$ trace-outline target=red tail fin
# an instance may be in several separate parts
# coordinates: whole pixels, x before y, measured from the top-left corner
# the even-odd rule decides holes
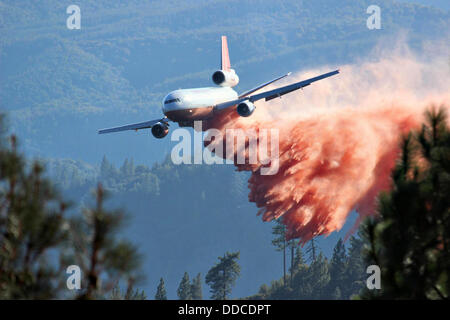
[[[231,67],[230,63],[228,47],[227,42],[227,38],[226,36],[222,36],[222,50],[221,59],[222,57],[221,65],[221,69],[224,70],[229,71]]]

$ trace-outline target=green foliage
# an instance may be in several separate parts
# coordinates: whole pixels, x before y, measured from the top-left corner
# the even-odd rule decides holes
[[[159,282],[155,296],[155,300],[167,300],[167,295],[163,278],[160,278],[160,282]]]
[[[272,243],[276,248],[277,251],[283,251],[285,250],[287,245],[286,236],[286,226],[279,221],[280,220],[275,220],[275,224],[273,228],[272,229],[272,233],[275,237],[272,241]]]
[[[116,287],[113,288],[109,299],[112,300],[146,300],[147,298],[145,292],[142,290],[135,289],[131,286],[127,288],[126,292],[122,292],[120,288],[116,286]]]
[[[345,278],[348,265],[347,266],[348,261],[345,247],[343,242],[340,238],[334,249],[332,258],[331,258],[329,270],[330,270],[330,281],[328,285],[331,290],[329,291],[333,292],[333,298],[339,299],[342,295],[342,291],[345,287],[346,283]]]
[[[290,249],[290,255],[291,255],[290,259],[291,263],[290,270],[290,275],[291,275],[290,279],[291,283],[293,279],[293,271],[295,262],[296,250],[298,246],[295,239],[287,241],[286,238],[286,226],[279,220],[275,220],[275,224],[272,229],[272,233],[275,237],[272,241],[272,245],[274,245],[277,251],[281,251],[283,253],[282,257],[283,261],[283,281],[286,285],[287,281],[287,271],[286,273],[287,265],[287,252],[286,254],[287,249]],[[300,258],[303,259],[303,257]]]
[[[92,299],[98,298],[113,289],[122,280],[126,282],[129,291],[135,282],[141,280],[141,276],[139,272],[141,261],[141,257],[134,245],[125,240],[117,240],[116,235],[123,225],[124,214],[120,211],[109,211],[104,209],[104,202],[107,195],[100,183],[95,193],[96,205],[83,210],[83,217],[73,217],[70,221],[70,230],[69,245],[64,255],[64,260],[68,263],[73,261],[81,267],[84,277],[83,284],[85,289],[80,293],[79,298],[84,299]]]
[[[272,229],[272,233],[275,237],[272,241],[272,243],[275,247],[277,251],[282,251],[283,253],[283,279],[285,284],[286,282],[286,249],[288,244],[286,240],[286,226],[279,221],[280,220],[275,220],[275,225]]]
[[[66,230],[63,228],[66,205],[48,179],[43,178],[43,169],[36,161],[29,167],[25,164],[25,160],[17,151],[15,136],[10,137],[11,147],[7,147],[2,134],[0,146],[0,299],[48,299],[57,297],[60,290],[60,282],[56,280],[63,269],[56,263],[50,263],[49,250],[60,248],[67,236]],[[6,133],[2,117],[0,117],[0,133]]]
[[[365,298],[398,299],[448,299],[450,290],[450,185],[450,132],[447,122],[447,115],[444,108],[437,109],[433,107],[425,113],[426,121],[418,133],[410,134],[403,139],[401,147],[402,155],[392,174],[393,187],[391,192],[382,194],[379,199],[378,211],[379,217],[365,222],[364,229],[364,236],[367,243],[366,257],[369,263],[378,265],[381,270],[381,290],[366,290],[360,297]]]
[[[239,259],[239,252],[230,253],[226,252],[223,257],[218,257],[219,262],[214,265],[208,272],[205,279],[206,283],[211,287],[211,298],[217,300],[226,300],[229,296],[231,294],[232,288],[240,274],[240,267],[236,260]]]
[[[96,194],[96,205],[92,208],[86,208],[83,213],[83,219],[74,214],[71,219],[65,216],[67,205],[49,180],[43,177],[44,171],[39,162],[33,162],[29,167],[17,150],[15,137],[11,136],[11,144],[9,148],[1,135],[0,140],[0,299],[44,299],[59,298],[67,296],[65,289],[65,268],[73,264],[81,266],[84,277],[79,298],[103,298],[106,293],[117,287],[122,279],[126,279],[128,287],[123,297],[127,299],[144,297],[143,293],[133,290],[133,284],[140,279],[138,272],[140,261],[140,256],[134,246],[124,240],[116,240],[116,234],[120,229],[123,216],[121,212],[103,210],[104,192],[99,184]],[[6,131],[0,117],[0,133]],[[117,290],[113,296],[119,296]]]
[[[232,60],[238,70],[245,71],[247,89],[257,84],[261,77],[268,77],[279,72],[281,61],[286,69],[311,68],[323,63],[334,64],[367,54],[381,36],[409,29],[412,41],[440,36],[442,30],[449,30],[449,13],[432,8],[389,0],[381,0],[377,3],[383,8],[383,32],[372,32],[364,27],[366,17],[365,10],[372,3],[368,0],[360,1],[309,1],[287,0],[279,1],[261,0],[256,6],[254,1],[168,1],[164,0],[115,2],[103,0],[77,2],[82,9],[82,20],[88,19],[88,25],[83,25],[81,32],[67,30],[64,19],[67,4],[55,0],[42,2],[29,2],[24,6],[18,1],[2,1],[0,8],[0,26],[3,31],[0,35],[2,81],[0,85],[0,100],[2,109],[14,110],[14,125],[27,135],[27,144],[36,149],[44,147],[54,154],[62,141],[78,142],[79,135],[73,135],[73,128],[80,128],[88,120],[90,124],[109,118],[111,122],[120,117],[130,121],[138,112],[150,118],[156,115],[162,97],[171,90],[189,85],[205,85],[214,69],[218,52],[218,34],[229,34]],[[247,21],[248,27],[233,29],[237,21]],[[184,54],[166,54],[180,51]],[[51,132],[48,126],[55,127]]]
[[[290,272],[293,274],[294,274],[302,268],[305,264],[302,251],[299,245],[295,249],[295,253],[294,258]]]
[[[310,293],[309,293],[312,299],[321,299],[327,295],[326,288],[330,281],[330,276],[328,262],[326,258],[324,257],[322,253],[319,253],[317,260],[313,261],[308,270],[308,274],[306,275],[308,284],[309,284]]]
[[[192,299],[195,300],[201,300],[203,299],[202,288],[202,284],[201,275],[199,272],[196,277],[193,280],[191,285],[191,289]]]
[[[180,264],[170,263],[168,259],[189,259],[194,252],[188,250],[204,245],[203,236],[198,236],[199,232],[212,223],[227,223],[226,229],[233,228],[233,222],[227,221],[227,217],[222,210],[231,210],[245,203],[246,195],[241,193],[240,198],[230,198],[230,192],[233,188],[236,179],[230,174],[231,167],[222,165],[212,166],[184,165],[180,166],[172,163],[169,156],[164,162],[150,166],[134,164],[134,175],[128,176],[120,173],[123,162],[116,166],[105,157],[102,162],[92,167],[94,171],[92,178],[87,184],[81,187],[71,186],[70,174],[60,184],[69,186],[63,192],[76,203],[82,205],[88,205],[91,191],[97,180],[101,180],[102,185],[112,198],[105,203],[106,208],[113,208],[119,205],[126,208],[133,213],[133,220],[139,222],[131,224],[130,229],[139,231],[156,230],[150,235],[152,239],[161,239],[174,238],[178,234],[183,234],[189,240],[182,243],[193,243],[189,248],[179,251],[180,244],[167,245],[167,240],[160,241],[166,245],[154,247],[151,240],[142,244],[143,248],[157,254],[159,250],[164,258],[157,263],[146,267],[154,271],[148,272],[149,282],[155,284],[154,291],[161,275],[165,274],[164,278],[169,298],[177,298],[176,291],[181,279],[176,279],[176,274],[183,275],[185,269]],[[79,168],[81,177],[86,175],[90,168],[78,161],[79,165],[75,167],[65,161],[51,160],[46,165],[53,171],[65,172],[62,168],[67,164],[69,170]],[[147,192],[141,183],[145,175],[156,176],[160,192]],[[200,271],[202,267],[199,260],[190,262],[191,267]],[[214,228],[207,228],[206,235],[211,238],[215,237]],[[203,298],[209,298],[209,287],[205,287]],[[259,230],[259,237],[263,238],[271,235]],[[256,248],[259,255],[263,254],[268,248]],[[211,205],[217,206],[218,210],[210,211]],[[172,286],[168,287],[167,274],[170,278]],[[245,172],[240,172],[246,179],[250,176]],[[104,174],[100,179],[100,171],[107,172],[111,174]],[[197,273],[189,274],[192,281]],[[171,194],[171,200],[167,201],[167,194]],[[246,228],[247,223],[243,223],[240,228]],[[203,279],[209,267],[202,274]],[[168,246],[175,250],[169,252]],[[232,233],[240,233],[236,229]],[[110,168],[105,171],[100,168]],[[244,214],[246,209],[240,209]],[[251,217],[245,218],[254,221]],[[241,215],[235,212],[235,216]],[[247,282],[253,281],[247,278]],[[186,203],[190,204],[187,209]],[[153,291],[151,298],[155,295]]]
[[[191,286],[188,273],[186,272],[185,272],[179,286],[177,290],[177,295],[180,300],[192,300]]]
[[[357,295],[364,286],[362,279],[366,276],[363,266],[364,262],[362,257],[362,240],[354,236],[350,238],[349,256],[343,241],[339,240],[335,246],[333,256],[329,262],[320,251],[315,259],[308,265],[304,260],[301,248],[298,245],[295,249],[295,253],[290,272],[291,279],[290,283],[285,283],[283,278],[273,281],[270,286],[263,284],[256,295],[247,298],[259,300],[264,299],[349,299],[353,295]],[[314,248],[319,252],[319,248]]]
[[[159,195],[160,191],[160,182],[158,176],[149,168],[142,165],[135,167],[134,164],[133,159],[126,159],[120,169],[116,169],[104,156],[100,166],[99,178],[108,190],[115,193],[124,192],[129,192],[134,193],[138,192],[146,194]]]
[[[308,259],[311,263],[315,261],[318,253],[318,249],[316,244],[316,240],[313,238],[308,242],[308,246],[306,250],[306,254],[308,255]]]
[[[361,231],[358,232],[358,237],[352,236],[349,240],[350,245],[348,251],[348,258],[346,275],[345,277],[346,285],[340,288],[341,292],[343,298],[347,299],[352,297],[352,295],[357,295],[361,289],[365,286],[365,282],[367,277],[366,270],[366,265],[363,258],[363,248],[364,242],[362,239]]]

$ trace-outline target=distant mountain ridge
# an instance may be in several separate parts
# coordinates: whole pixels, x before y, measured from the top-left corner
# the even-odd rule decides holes
[[[200,271],[204,277],[219,255],[223,255],[227,251],[241,251],[241,257],[239,262],[242,267],[242,272],[233,291],[233,297],[243,297],[256,293],[260,285],[279,278],[282,273],[282,256],[271,244],[273,223],[264,222],[256,215],[258,210],[253,203],[248,202],[247,181],[250,175],[245,172],[235,172],[232,165],[174,165],[169,158],[150,167],[136,163],[131,159],[126,159],[120,167],[114,166],[104,157],[102,162],[94,166],[79,161],[50,159],[44,161],[47,172],[66,198],[72,202],[72,210],[76,211],[92,202],[91,191],[99,181],[112,197],[106,204],[112,208],[123,208],[129,216],[125,237],[137,244],[144,257],[144,272],[147,278],[144,288],[148,297],[152,298],[160,277],[164,277],[169,298],[176,298],[176,289],[185,271],[194,276]],[[330,258],[334,246],[339,238],[343,238],[356,219],[356,214],[352,216],[342,230],[326,238],[322,237],[318,238],[316,243],[326,256]],[[209,297],[208,287],[204,285],[204,297]]]
[[[374,31],[366,28],[366,9],[372,1],[347,0],[338,2],[329,0],[307,1],[298,0],[196,1],[81,1],[77,2],[81,10],[81,30],[67,30],[66,25],[66,4],[59,1],[1,1],[0,7],[0,105],[2,110],[9,110],[13,129],[26,137],[25,146],[29,154],[54,157],[70,157],[95,163],[106,153],[110,158],[120,163],[126,154],[141,160],[163,160],[163,155],[154,157],[144,150],[156,144],[128,134],[99,139],[95,134],[97,129],[129,121],[140,121],[160,115],[160,101],[168,91],[182,87],[211,86],[210,75],[218,67],[220,34],[228,34],[232,62],[240,75],[241,83],[237,89],[242,91],[282,73],[327,64],[335,66],[352,61],[367,54],[380,38],[408,29],[411,43],[442,36],[442,30],[449,30],[450,13],[435,8],[389,0],[377,1],[382,10],[382,29]],[[170,147],[165,140],[159,150]],[[127,143],[131,138],[139,142]]]
[[[373,1],[345,0],[340,1],[322,0],[249,0],[171,1],[163,0],[77,1],[82,13],[81,30],[67,30],[66,25],[66,3],[54,0],[32,1],[0,1],[0,111],[7,111],[12,128],[27,154],[46,159],[50,173],[76,206],[89,201],[89,191],[99,179],[115,195],[111,206],[124,208],[133,216],[127,234],[138,243],[146,256],[145,267],[148,273],[147,294],[151,298],[160,276],[164,276],[170,297],[175,299],[175,290],[185,270],[193,276],[198,272],[204,273],[225,250],[241,250],[242,275],[233,294],[237,297],[255,294],[258,285],[281,276],[281,257],[271,246],[271,224],[261,222],[254,205],[248,202],[247,173],[237,172],[230,166],[176,166],[165,160],[173,145],[169,137],[157,141],[146,131],[100,136],[96,132],[99,128],[150,119],[160,115],[160,101],[167,92],[180,87],[211,86],[210,76],[219,64],[220,34],[228,35],[232,67],[236,68],[241,79],[240,92],[283,73],[325,65],[336,66],[364,58],[382,38],[393,37],[406,30],[411,47],[418,49],[422,40],[431,40],[444,36],[450,28],[450,13],[438,8],[390,0],[377,0],[382,12],[382,30],[368,30],[366,26],[366,9]],[[337,237],[344,235],[344,231],[320,242],[328,257]],[[105,154],[108,162],[100,162]],[[204,297],[209,296],[205,286]]]

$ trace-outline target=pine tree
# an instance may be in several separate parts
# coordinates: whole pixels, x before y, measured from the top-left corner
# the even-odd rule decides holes
[[[191,290],[191,286],[188,273],[186,272],[185,272],[177,290],[177,294],[179,299],[182,300],[191,300],[192,298]]]
[[[275,225],[272,229],[272,233],[275,237],[272,241],[272,243],[276,248],[277,251],[281,251],[283,254],[283,276],[284,284],[286,284],[286,250],[287,246],[286,235],[286,226],[279,221],[275,219]]]
[[[191,289],[192,299],[195,300],[201,300],[203,299],[202,290],[202,284],[201,275],[199,272],[196,277],[193,280],[191,285]]]
[[[316,259],[318,252],[317,244],[316,243],[314,238],[312,238],[309,242],[306,250],[306,254],[308,254],[308,259],[310,263],[313,263]]]
[[[341,289],[343,299],[347,299],[354,295],[358,294],[365,285],[365,281],[367,277],[363,255],[363,246],[364,242],[361,238],[361,231],[358,231],[358,236],[356,237],[354,236],[350,237],[349,241],[350,245],[348,251],[348,259],[345,280],[346,285]]]
[[[368,247],[366,257],[369,263],[379,265],[381,272],[381,290],[367,290],[362,294],[362,298],[405,299],[449,299],[450,287],[450,131],[447,122],[447,115],[444,108],[438,110],[433,107],[426,115],[426,122],[418,133],[410,134],[403,139],[401,147],[402,154],[392,174],[393,191],[380,194],[378,209],[379,218],[366,221],[364,227],[364,237]]]
[[[3,118],[0,114],[0,179],[0,299],[46,299],[57,298],[61,291],[58,275],[64,272],[64,265],[54,265],[48,262],[49,251],[54,249],[56,256],[59,254],[67,236],[65,226],[65,213],[67,206],[49,180],[43,177],[44,173],[43,167],[36,161],[28,166],[25,159],[17,152],[17,140],[15,136],[10,137],[11,146],[7,146],[7,140],[3,135],[6,131],[3,122]]]
[[[239,252],[232,253],[226,252],[223,257],[218,257],[219,262],[214,265],[208,272],[205,279],[207,284],[211,287],[210,292],[212,293],[211,298],[217,300],[226,300],[231,293],[233,285],[240,274],[240,267],[236,260],[239,259]]]
[[[352,295],[356,295],[360,292],[363,282],[359,279],[368,277],[363,268],[363,262],[361,254],[362,242],[359,238],[353,236],[349,239],[351,244],[348,257],[345,253],[346,249],[342,240],[339,240],[335,247],[333,256],[330,262],[324,257],[320,250],[316,258],[309,266],[305,263],[300,246],[296,247],[293,264],[290,270],[292,276],[292,280],[288,286],[284,284],[283,278],[271,282],[270,287],[266,285],[261,286],[258,293],[247,298],[256,300],[263,299],[347,299]],[[339,285],[333,285],[331,274],[333,272],[334,278]],[[356,267],[353,270],[351,264]]]
[[[293,240],[288,241],[288,246],[290,249],[290,253],[291,259],[290,257],[291,264],[289,269],[290,277],[290,285],[292,284],[294,273],[295,268],[294,268],[296,257],[296,250],[299,246],[299,245],[296,240],[292,239]]]
[[[100,183],[94,193],[96,201],[95,206],[84,208],[82,217],[73,217],[70,221],[70,233],[69,242],[63,258],[65,265],[78,264],[82,270],[84,286],[78,296],[79,299],[95,299],[100,298],[110,291],[122,281],[127,285],[127,291],[143,278],[140,272],[141,256],[134,245],[125,240],[117,240],[115,236],[123,224],[124,214],[121,210],[111,211],[104,209],[104,202],[107,194]]]
[[[269,299],[270,295],[270,288],[265,284],[264,284],[260,286],[258,293],[258,299]]]
[[[107,160],[106,156],[103,156],[102,161],[100,167],[100,181],[107,186],[113,178],[114,179],[115,179],[117,175],[117,171],[115,167]]]
[[[167,295],[163,278],[160,278],[160,281],[157,287],[157,290],[155,296],[155,300],[167,300]]]
[[[124,292],[121,291],[120,287],[116,286],[112,291],[110,296],[109,299],[112,300],[146,300],[147,298],[145,292],[142,290],[135,289],[132,287],[128,287],[126,291]]]
[[[7,146],[4,137],[0,137],[0,299],[54,299],[67,298],[66,269],[69,265],[78,265],[82,271],[82,289],[76,292],[79,298],[106,298],[114,287],[119,287],[121,281],[127,288],[125,295],[129,297],[136,297],[142,293],[132,289],[134,284],[141,279],[139,271],[140,256],[132,245],[124,240],[116,241],[116,235],[122,220],[122,213],[103,210],[104,191],[99,185],[96,195],[96,207],[84,209],[84,220],[74,213],[70,220],[64,216],[67,206],[51,182],[44,177],[44,168],[36,161],[29,165],[17,151],[15,137],[11,137],[11,147]],[[0,115],[0,133],[5,131]]]
[[[100,178],[103,180],[108,178],[110,173],[110,166],[111,166],[107,159],[105,155],[104,155],[102,159],[102,161],[100,167]]]
[[[301,250],[300,246],[297,246],[295,250],[295,252],[293,262],[291,267],[290,272],[292,275],[296,275],[294,274],[303,267],[305,266],[305,262],[303,256],[302,250]]]
[[[293,275],[293,279],[291,283],[292,290],[293,290],[291,299],[309,299],[312,295],[312,289],[310,283],[308,282],[309,268],[305,262],[303,256],[301,248],[297,247],[294,260],[294,266],[291,272]]]
[[[128,160],[126,158],[123,164],[120,168],[120,172],[122,176],[126,178],[131,176],[134,175],[134,170],[135,170],[134,166],[134,162],[133,159]]]
[[[333,255],[330,262],[330,280],[329,285],[328,292],[333,293],[333,297],[337,296],[336,292],[339,291],[339,297],[341,296],[341,292],[345,285],[345,279],[347,268],[347,261],[348,259],[346,253],[345,247],[342,239],[340,239],[335,246],[333,251]]]
[[[311,287],[311,294],[310,299],[327,299],[326,289],[330,280],[329,268],[328,267],[328,262],[321,252],[320,252],[317,257],[315,261],[311,264],[308,270],[307,284],[310,289]]]

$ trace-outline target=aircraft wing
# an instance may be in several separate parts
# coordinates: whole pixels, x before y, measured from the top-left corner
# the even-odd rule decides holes
[[[241,98],[245,97],[258,90],[270,84],[288,76],[292,73],[290,72],[280,77],[274,79],[268,82],[262,84],[243,93],[238,97]]]
[[[327,73],[305,80],[285,86],[275,89],[261,93],[241,98],[242,94],[239,99],[233,100],[218,104],[215,107],[216,109],[221,110],[234,106],[242,102],[247,100],[253,102],[263,99],[266,101],[279,97],[283,95],[294,91],[309,85],[313,82],[335,75],[339,73],[339,69],[331,72]],[[277,79],[271,81],[273,82],[277,80]]]
[[[105,129],[98,130],[98,134],[103,134],[107,133],[123,131],[130,130],[136,130],[150,128],[157,123],[166,120],[164,117],[163,119],[147,121],[145,122],[136,123],[122,126],[109,128]]]

